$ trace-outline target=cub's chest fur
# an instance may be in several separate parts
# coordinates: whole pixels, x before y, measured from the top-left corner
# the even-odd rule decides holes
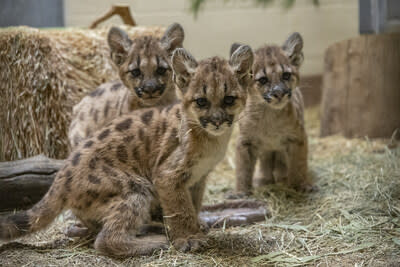
[[[248,119],[239,124],[241,131],[246,132],[246,136],[251,139],[252,139],[255,145],[273,149],[279,149],[283,147],[288,143],[293,142],[301,142],[303,133],[303,128],[291,103],[288,106],[284,111],[281,110],[277,111],[270,108],[259,109],[255,112],[251,108],[246,110],[245,116],[249,116],[250,119]]]
[[[190,186],[192,185],[208,174],[215,166],[215,165],[223,159],[226,151],[227,146],[231,133],[230,131],[227,132],[222,140],[218,142],[211,142],[203,149],[202,153],[199,153],[199,156],[192,168],[192,176],[187,184]]]

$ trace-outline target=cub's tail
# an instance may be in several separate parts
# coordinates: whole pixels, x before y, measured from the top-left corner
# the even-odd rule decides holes
[[[55,182],[43,198],[29,210],[20,212],[6,216],[0,216],[0,240],[10,240],[39,230],[48,226],[63,209],[65,198],[62,196],[61,192],[56,192],[55,187]]]

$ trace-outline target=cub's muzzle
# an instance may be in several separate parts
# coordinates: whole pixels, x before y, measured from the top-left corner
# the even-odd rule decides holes
[[[152,79],[153,80],[150,80],[143,82],[142,86],[138,87],[135,88],[135,91],[139,98],[155,98],[159,97],[163,94],[165,89],[165,85],[163,84],[161,84],[156,81]]]
[[[277,84],[279,85],[274,85],[271,90],[263,94],[263,98],[269,103],[273,100],[271,99],[275,99],[279,101],[283,99],[286,95],[289,99],[291,97],[292,93],[291,89],[286,87],[284,84]]]

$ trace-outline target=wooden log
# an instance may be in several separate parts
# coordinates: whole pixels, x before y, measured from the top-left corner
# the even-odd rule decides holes
[[[336,134],[342,134],[347,137],[360,137],[367,136],[372,138],[379,137],[391,137],[395,130],[400,127],[400,34],[366,35],[337,43],[329,47],[325,54],[325,63],[323,81],[321,124],[320,136],[326,136]]]
[[[56,173],[63,165],[63,161],[51,159],[41,155],[30,158],[16,161],[0,163],[0,211],[8,211],[16,209],[25,209],[30,207],[42,198],[52,183]]]

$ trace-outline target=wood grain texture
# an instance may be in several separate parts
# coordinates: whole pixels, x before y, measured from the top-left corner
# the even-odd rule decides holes
[[[323,80],[321,123],[321,137],[335,134],[342,134],[347,137],[360,137],[367,136],[372,138],[381,137],[390,137],[396,129],[400,127],[400,34],[387,34],[383,35],[371,35],[363,36],[337,43],[328,48],[325,54],[325,68]]]
[[[56,173],[63,165],[63,160],[58,160],[50,159],[42,155],[39,155],[34,157],[22,160],[0,163],[0,211],[8,211],[18,209],[23,209],[28,208],[40,200],[47,191],[52,183]]]

